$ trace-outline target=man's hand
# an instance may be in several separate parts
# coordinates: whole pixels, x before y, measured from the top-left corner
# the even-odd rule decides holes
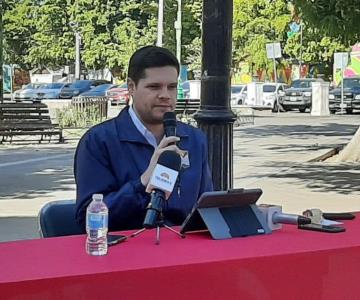
[[[158,146],[155,150],[152,156],[148,167],[145,172],[141,175],[141,182],[145,187],[147,186],[153,171],[157,163],[159,157],[163,152],[168,150],[173,151],[179,154],[180,155],[182,155],[184,151],[179,149],[175,143],[179,141],[180,139],[181,138],[174,136],[170,136],[172,137],[164,137],[161,141]]]

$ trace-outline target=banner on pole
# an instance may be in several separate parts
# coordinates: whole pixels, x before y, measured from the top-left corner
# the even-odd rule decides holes
[[[7,65],[3,65],[3,89],[4,93],[11,93],[12,91],[12,70],[11,66]]]

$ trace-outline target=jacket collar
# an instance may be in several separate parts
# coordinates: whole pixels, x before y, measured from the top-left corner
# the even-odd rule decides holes
[[[119,138],[121,141],[142,143],[145,144],[149,144],[145,138],[138,129],[137,129],[132,120],[129,113],[129,107],[124,107],[119,114],[115,119],[115,122]],[[177,135],[181,138],[188,138],[188,134],[186,129],[186,125],[182,123],[177,121]]]

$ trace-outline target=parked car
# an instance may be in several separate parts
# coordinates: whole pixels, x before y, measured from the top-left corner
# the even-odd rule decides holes
[[[272,83],[264,83],[263,86],[263,91],[262,96],[263,94],[262,105],[265,106],[270,106],[273,112],[277,112],[278,110],[276,99],[277,97],[279,102],[281,101],[281,100],[284,96],[284,92],[288,87],[286,84],[282,83],[276,83],[278,84]]]
[[[99,85],[111,82],[104,80],[77,80],[68,87],[62,89],[60,93],[60,98],[71,98],[80,95],[80,94],[89,90]]]
[[[281,98],[279,102],[285,110],[295,109],[299,109],[300,112],[305,112],[307,108],[311,109],[312,103],[312,83],[319,81],[323,82],[324,80],[320,78],[306,78],[302,79],[294,80],[289,88],[285,90],[285,95]]]
[[[341,82],[339,86],[333,89],[329,93],[329,108],[331,113],[334,113],[342,108],[349,114],[353,112],[354,109],[360,109],[360,75],[355,77],[345,78],[343,80],[344,85],[343,88],[344,95],[343,93],[343,103],[341,103]]]
[[[117,85],[106,83],[108,84],[102,84],[98,86],[91,89],[90,90],[80,94],[79,96],[82,97],[105,97],[107,91],[111,88],[115,87]]]
[[[232,85],[231,88],[231,102],[230,102],[232,106],[236,105],[240,105],[244,104],[245,96],[246,96],[247,86],[246,84],[241,84],[239,85]]]
[[[111,105],[124,105],[128,104],[129,100],[129,95],[127,83],[123,83],[123,84],[118,85],[106,91],[106,96],[108,100],[110,100]]]
[[[13,100],[18,101],[33,100],[38,88],[42,85],[44,84],[42,83],[30,83],[26,85],[21,89],[16,91],[15,91],[13,95]]]
[[[47,83],[49,84],[44,84],[36,90],[36,92],[34,96],[34,100],[53,99],[58,99],[61,92],[63,88],[68,87],[72,84],[68,83]]]

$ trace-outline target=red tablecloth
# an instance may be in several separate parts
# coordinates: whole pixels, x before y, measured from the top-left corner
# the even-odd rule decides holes
[[[0,243],[0,299],[174,299],[360,299],[360,217],[354,220],[346,222],[347,232],[334,234],[299,230],[294,226],[286,226],[281,230],[268,235],[239,238],[228,240],[212,240],[208,234],[193,234],[184,239],[165,229],[161,229],[161,245],[154,245],[155,230],[148,230],[141,235],[109,249],[108,255],[101,257],[88,256],[85,251],[85,236],[79,236]]]

